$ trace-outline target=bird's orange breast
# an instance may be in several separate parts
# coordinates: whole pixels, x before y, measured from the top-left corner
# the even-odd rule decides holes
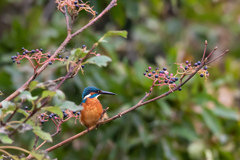
[[[82,105],[83,109],[81,111],[81,115],[80,119],[83,124],[88,127],[94,126],[99,120],[101,117],[103,111],[102,106],[100,102],[97,98],[87,98],[84,104],[83,102]]]

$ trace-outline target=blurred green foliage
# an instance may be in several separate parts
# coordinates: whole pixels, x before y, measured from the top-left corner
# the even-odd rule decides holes
[[[101,96],[100,100],[105,108],[109,106],[108,116],[112,116],[136,104],[147,92],[151,83],[149,79],[142,77],[143,73],[148,66],[168,67],[172,72],[176,72],[176,67],[173,63],[188,60],[193,62],[200,60],[204,47],[204,41],[208,40],[207,54],[217,45],[218,49],[214,55],[218,55],[227,49],[231,49],[228,54],[211,65],[210,71],[210,78],[206,81],[197,76],[184,86],[182,91],[173,93],[165,98],[151,103],[127,114],[121,118],[111,122],[48,154],[53,158],[78,160],[76,159],[149,159],[184,160],[221,159],[228,160],[239,159],[240,155],[239,136],[239,115],[238,111],[240,104],[240,74],[239,70],[240,66],[240,18],[239,1],[228,1],[214,0],[208,1],[186,0],[142,0],[118,1],[118,5],[93,25],[71,41],[63,52],[64,56],[69,55],[71,49],[85,45],[89,48],[109,30],[128,30],[128,38],[124,39],[119,37],[109,38],[109,43],[101,43],[97,49],[97,53],[111,57],[112,61],[107,67],[100,68],[90,64],[85,66],[84,75],[80,73],[73,79],[66,81],[62,87],[67,99],[77,104],[81,104],[81,93],[86,86],[92,85],[118,94],[113,97]],[[65,20],[61,12],[57,11],[54,0],[47,1],[1,0],[0,5],[0,68],[0,89],[4,94],[0,98],[2,100],[23,84],[33,73],[29,63],[23,63],[19,66],[11,63],[11,56],[21,51],[21,46],[30,49],[42,48],[46,51],[54,52],[66,36],[66,27]],[[81,131],[86,128],[72,120],[64,124],[61,132],[53,138],[53,143],[47,143],[43,149],[51,146]],[[59,64],[54,64],[46,69],[37,80],[41,82],[65,75],[67,69]],[[15,135],[14,140],[17,146],[31,150],[35,139],[33,132]],[[91,19],[91,15],[81,12],[74,26],[75,31]],[[90,3],[99,14],[109,2],[109,0],[95,0]],[[43,125],[43,131],[55,133],[54,125],[49,122]],[[155,97],[168,90],[167,88],[155,88],[151,97]],[[9,153],[15,153],[11,149]]]

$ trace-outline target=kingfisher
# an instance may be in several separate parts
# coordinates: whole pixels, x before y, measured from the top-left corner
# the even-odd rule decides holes
[[[110,92],[101,90],[96,87],[92,86],[89,86],[85,88],[82,94],[82,100],[83,98],[81,105],[84,108],[79,112],[81,112],[80,119],[81,123],[87,127],[88,128],[97,124],[102,117],[103,115],[103,110],[102,105],[98,99],[99,96],[103,94],[110,95],[117,95],[114,93]]]

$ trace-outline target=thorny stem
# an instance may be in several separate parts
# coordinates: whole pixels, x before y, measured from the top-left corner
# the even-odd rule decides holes
[[[94,19],[80,29],[74,33],[72,34],[68,34],[66,38],[63,42],[54,53],[50,58],[51,59],[55,57],[59,54],[61,50],[65,48],[65,47],[69,42],[72,38],[78,35],[87,28],[92,25],[106,13],[112,8],[117,5],[117,0],[112,0],[108,6]],[[26,90],[30,83],[31,82],[42,72],[47,68],[48,64],[49,63],[44,63],[42,67],[37,70],[35,74],[30,77],[23,85],[10,95],[2,101],[9,101],[16,97],[17,96],[23,91]],[[0,103],[0,108],[2,108],[2,103]]]

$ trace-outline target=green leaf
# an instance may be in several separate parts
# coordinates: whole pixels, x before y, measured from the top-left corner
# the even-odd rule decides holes
[[[64,93],[65,92],[63,92],[60,90],[56,90],[56,94],[55,95],[58,99],[63,100],[67,99],[66,98],[66,97]]]
[[[49,97],[51,98],[57,93],[54,91],[47,90],[42,92],[42,97],[40,98],[44,98]]]
[[[222,132],[222,129],[221,124],[219,120],[211,111],[212,110],[210,110],[206,108],[201,108],[203,109],[202,112],[202,116],[206,124],[213,133],[219,136]]]
[[[26,99],[30,102],[35,100],[39,97],[38,96],[34,96],[34,98],[29,91],[23,91],[22,94],[21,92],[19,96],[20,97],[15,100],[19,100],[19,98],[21,99]]]
[[[103,37],[101,37],[97,43],[103,42],[104,38],[106,38],[112,36],[121,36],[125,38],[127,38],[127,33],[128,35],[127,31],[123,30],[125,31],[109,31],[106,33],[105,33]]]
[[[105,68],[107,66],[107,62],[111,62],[113,60],[107,56],[103,56],[105,55],[101,56],[95,56],[91,58],[86,61],[88,63],[94,64],[100,67],[104,66]]]
[[[52,138],[50,134],[46,132],[42,131],[40,127],[33,127],[33,132],[41,138],[41,139],[46,140],[50,142],[52,142]]]
[[[33,158],[36,158],[38,160],[50,160],[46,157],[46,155],[47,157],[46,152],[37,150],[38,151],[31,151],[31,155],[35,157]]]
[[[8,137],[8,135],[1,133],[0,134],[0,141],[5,144],[9,144],[13,143],[13,140]]]
[[[29,88],[30,92],[35,89],[38,83],[37,81],[32,81],[29,86]]]
[[[61,118],[63,118],[63,114],[61,109],[59,108],[61,107],[56,106],[53,106],[49,107],[45,107],[41,109],[44,110],[55,113],[56,114]]]
[[[62,109],[68,109],[72,111],[78,111],[82,110],[82,107],[80,106],[78,106],[74,103],[70,101],[66,101],[64,102],[60,105],[61,110]]]
[[[16,107],[15,103],[13,103],[9,101],[3,101],[2,103],[1,101],[3,109],[6,109],[11,107]],[[14,108],[14,109],[15,109],[16,108]]]
[[[34,133],[41,138],[41,139],[46,140],[50,142],[52,142],[52,138],[50,134],[41,130],[40,126],[31,119],[29,119],[26,123],[30,125],[31,125],[32,128]]]
[[[90,50],[80,49],[82,48],[77,48],[71,51],[71,55],[69,59],[76,61],[77,60],[80,58],[84,57],[89,51]]]
[[[2,107],[4,107],[0,109],[0,114],[1,112],[0,117],[2,118],[8,114],[11,113],[9,114],[13,113],[17,106],[15,105],[17,104],[7,101],[3,101],[2,103]]]

